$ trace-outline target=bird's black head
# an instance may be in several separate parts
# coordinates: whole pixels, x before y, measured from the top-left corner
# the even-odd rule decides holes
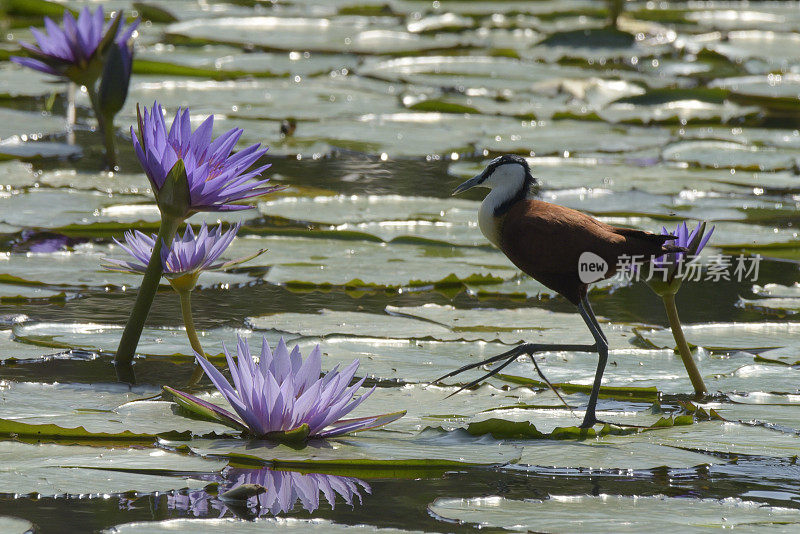
[[[497,168],[506,165],[521,165],[527,175],[531,175],[529,164],[525,158],[516,154],[505,154],[492,160],[483,172],[484,180],[493,174]]]
[[[457,187],[453,193],[454,195],[476,186],[480,186],[493,189],[499,186],[504,188],[513,189],[513,196],[520,194],[524,195],[536,182],[531,173],[529,165],[525,158],[515,154],[505,154],[490,161],[486,168],[479,174]]]

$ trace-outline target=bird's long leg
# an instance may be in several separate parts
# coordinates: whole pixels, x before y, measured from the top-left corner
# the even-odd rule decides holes
[[[603,339],[607,341],[607,339],[600,326],[593,311],[586,294],[581,297],[581,302],[588,313],[595,328],[600,334],[603,338]]]
[[[463,366],[432,381],[431,383],[435,383],[447,378],[457,375],[465,371],[502,360],[512,361],[522,354],[532,354],[536,352],[553,351],[597,352],[597,347],[593,345],[565,344],[539,344],[527,343],[518,346],[508,351],[481,361]]]
[[[571,408],[543,373],[535,359],[534,355],[536,352],[553,351],[597,352],[598,348],[594,345],[550,344],[538,344],[526,343],[499,355],[471,364],[466,365],[433,381],[435,383],[446,378],[459,374],[464,371],[505,359],[503,363],[477,379],[461,387],[456,391],[447,396],[447,398],[476,385],[496,374],[516,360],[522,354],[530,355],[537,373],[567,408]]]
[[[585,307],[582,301],[578,306],[579,311],[587,326],[590,330],[596,342],[596,350],[598,353],[598,364],[591,392],[584,419],[580,426],[582,428],[591,428],[597,421],[595,412],[601,384],[602,378],[608,357],[608,343],[599,326],[590,307]]]

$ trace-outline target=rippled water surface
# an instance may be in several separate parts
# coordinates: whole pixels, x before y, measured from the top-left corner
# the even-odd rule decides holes
[[[648,532],[654,523],[682,533],[729,526],[757,532],[796,532],[800,526],[800,347],[797,206],[800,201],[800,8],[796,2],[627,2],[613,27],[608,3],[591,1],[337,1],[131,2],[113,0],[102,5],[142,16],[129,98],[116,122],[121,161],[119,173],[106,173],[86,94],[78,94],[78,123],[74,144],[66,136],[64,86],[9,62],[19,40],[32,40],[28,25],[42,22],[25,2],[6,2],[0,66],[0,418],[20,422],[151,436],[135,443],[74,437],[23,438],[6,429],[0,445],[0,530],[6,532],[112,531],[116,532],[405,531]],[[305,353],[322,342],[324,370],[361,358],[360,372],[378,389],[355,416],[407,409],[408,415],[385,428],[298,447],[221,436],[226,427],[175,416],[168,402],[138,400],[189,379],[193,366],[176,295],[166,286],[158,293],[139,347],[135,385],[120,384],[111,361],[140,278],[101,270],[100,259],[124,255],[112,240],[129,228],[156,231],[159,214],[129,142],[137,106],[157,100],[170,111],[190,106],[194,126],[214,112],[216,134],[236,126],[244,129],[241,145],[268,143],[269,178],[288,189],[258,201],[257,209],[222,216],[245,224],[227,256],[269,252],[229,272],[203,274],[192,304],[206,351],[216,355],[239,335],[296,342]],[[589,343],[589,334],[571,304],[521,273],[481,235],[476,223],[481,191],[451,198],[451,189],[506,151],[528,156],[542,199],[582,210],[614,224],[656,231],[682,220],[707,220],[716,227],[704,257],[760,258],[758,274],[685,282],[676,300],[711,396],[692,403],[692,387],[676,353],[662,303],[643,283],[603,282],[589,294],[612,346],[598,416],[613,423],[649,426],[662,419],[673,425],[645,432],[584,437],[562,430],[579,424],[597,356],[579,353],[542,353],[536,360],[575,413],[538,381],[531,359],[522,358],[482,386],[445,398],[474,375],[427,387],[434,377],[527,341]],[[268,491],[231,501],[220,495],[248,483]],[[520,423],[513,432],[480,432],[490,418]],[[281,121],[296,121],[293,135],[281,135]],[[214,214],[192,217],[191,223],[218,220]],[[206,381],[204,398],[221,399]]]

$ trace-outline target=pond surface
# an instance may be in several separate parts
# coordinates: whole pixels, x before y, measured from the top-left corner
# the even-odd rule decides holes
[[[40,19],[15,6],[1,22],[7,39],[0,47],[0,414],[5,420],[147,436],[138,442],[58,436],[27,440],[10,432],[0,445],[0,531],[11,532],[110,531],[114,532],[427,531],[648,532],[654,522],[679,533],[735,526],[748,531],[795,532],[800,528],[800,285],[797,205],[800,200],[800,9],[796,4],[765,2],[629,2],[613,30],[606,3],[583,1],[355,1],[126,2],[114,0],[103,5],[142,15],[130,94],[117,122],[121,161],[119,173],[105,173],[87,97],[79,93],[75,143],[66,135],[64,87],[6,60]],[[216,133],[243,127],[242,147],[259,141],[270,146],[268,176],[287,190],[259,200],[257,209],[221,217],[245,223],[227,257],[269,251],[230,272],[203,274],[192,302],[206,352],[217,354],[240,335],[299,344],[304,354],[321,342],[324,370],[359,358],[367,384],[379,386],[355,416],[407,409],[407,416],[384,428],[300,447],[222,437],[225,427],[175,416],[169,402],[140,400],[186,381],[194,369],[176,295],[165,285],[156,298],[139,347],[135,386],[117,382],[112,360],[140,278],[102,270],[100,260],[125,255],[112,241],[130,227],[155,232],[159,214],[129,142],[136,106],[157,100],[169,111],[189,105],[195,125],[214,112]],[[433,387],[429,381],[458,367],[507,350],[521,341],[589,343],[589,335],[571,304],[524,275],[484,239],[476,224],[481,191],[450,198],[454,187],[506,151],[528,156],[543,199],[585,211],[609,223],[655,231],[683,220],[708,220],[716,229],[703,257],[760,258],[758,275],[685,282],[676,302],[711,396],[695,402],[659,298],[642,283],[604,282],[589,294],[612,347],[598,417],[616,424],[650,426],[662,419],[671,425],[646,432],[584,437],[558,430],[579,424],[597,361],[591,353],[542,353],[535,358],[575,413],[538,381],[531,359],[522,358],[482,386],[446,397],[478,375],[453,378]],[[270,491],[231,502],[220,494],[243,484],[259,484]],[[294,135],[282,136],[280,122],[294,119]],[[203,398],[221,400],[207,381]],[[189,222],[217,221],[216,213]]]

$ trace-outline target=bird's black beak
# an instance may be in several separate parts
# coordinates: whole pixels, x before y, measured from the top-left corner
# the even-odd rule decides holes
[[[484,177],[484,172],[459,185],[452,193],[453,196],[463,192],[473,187],[479,185],[483,181]]]

